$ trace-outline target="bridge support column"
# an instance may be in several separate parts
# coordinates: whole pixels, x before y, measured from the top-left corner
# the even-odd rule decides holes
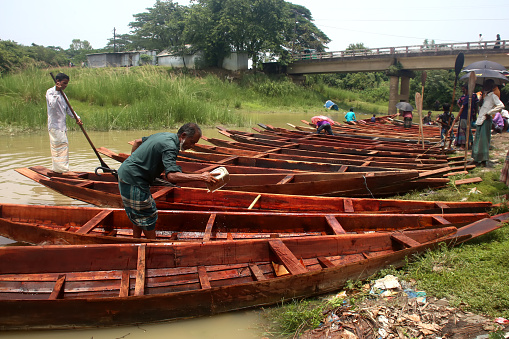
[[[403,101],[409,102],[410,81],[410,77],[406,76],[390,76],[389,79],[390,92],[389,97],[389,101],[388,114],[394,114],[398,112],[395,106],[398,102]]]

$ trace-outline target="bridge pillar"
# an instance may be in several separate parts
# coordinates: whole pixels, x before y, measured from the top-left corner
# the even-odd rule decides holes
[[[389,79],[390,92],[389,95],[389,101],[388,114],[393,114],[397,113],[396,104],[401,101],[409,102],[410,82],[410,77],[406,76],[390,76]]]

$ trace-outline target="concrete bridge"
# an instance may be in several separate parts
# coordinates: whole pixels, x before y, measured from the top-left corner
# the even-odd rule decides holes
[[[396,74],[390,75],[390,93],[388,114],[396,113],[396,103],[402,101],[409,101],[410,78],[413,70],[417,71],[439,69],[454,69],[457,55],[461,52],[465,55],[464,67],[479,60],[490,60],[501,64],[509,69],[509,40],[501,40],[498,44],[494,41],[438,44],[367,49],[359,50],[349,50],[336,52],[310,53],[303,53],[294,55],[294,61],[287,66],[286,73],[292,75],[317,74],[326,73],[370,72],[387,71],[391,65],[401,64],[402,68]]]

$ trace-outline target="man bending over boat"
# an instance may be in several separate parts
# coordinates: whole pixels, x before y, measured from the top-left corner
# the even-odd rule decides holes
[[[191,148],[202,136],[201,130],[196,123],[187,123],[180,128],[176,134],[167,132],[157,133],[150,136],[135,140],[133,144],[131,156],[124,161],[118,170],[119,188],[126,213],[133,224],[133,238],[141,238],[142,231],[147,239],[156,239],[155,227],[158,216],[156,204],[150,192],[150,185],[164,172],[165,179],[173,183],[193,181],[202,181],[213,184],[219,180],[208,172],[193,174],[182,173],[181,167],[175,163],[179,152]]]

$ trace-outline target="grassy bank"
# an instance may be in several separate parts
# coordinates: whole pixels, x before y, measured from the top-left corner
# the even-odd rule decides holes
[[[386,113],[387,103],[373,103],[363,99],[361,94],[338,89],[315,83],[309,86],[296,84],[286,77],[269,77],[263,74],[245,74],[231,82],[222,75],[202,73],[198,75],[184,72],[176,73],[172,68],[145,66],[129,68],[112,68],[92,69],[74,68],[42,70],[31,69],[15,74],[0,77],[0,129],[6,131],[45,129],[47,122],[45,96],[46,90],[54,84],[48,72],[56,73],[63,71],[69,75],[71,80],[66,92],[72,106],[81,117],[89,130],[118,130],[172,128],[188,121],[194,121],[204,125],[211,125],[216,123],[240,126],[244,125],[243,112],[324,112],[323,103],[330,98],[346,111],[352,105],[358,112],[373,113]],[[76,128],[73,123],[68,125],[70,129]]]
[[[442,247],[436,250],[427,252],[422,255],[410,258],[405,266],[399,269],[390,268],[384,269],[367,281],[349,281],[344,290],[360,290],[363,285],[390,274],[395,275],[401,280],[416,282],[416,289],[426,291],[427,296],[448,299],[452,306],[478,314],[493,318],[498,317],[509,318],[509,287],[507,280],[509,269],[509,224],[500,229],[453,248]],[[504,159],[500,156],[505,151],[500,149],[492,152],[492,159],[498,164],[492,168],[476,168],[467,175],[453,177],[448,187],[432,191],[416,191],[397,198],[403,199],[446,201],[490,201],[495,204],[506,202],[504,195],[509,193],[509,188],[498,180]],[[305,300],[284,302],[278,307],[265,310],[264,315],[267,319],[266,334],[270,337],[297,337],[294,333],[301,333],[308,329],[316,328],[324,319],[325,312],[339,306],[344,299],[334,299],[336,304],[331,304],[331,299],[311,298]],[[481,177],[484,181],[474,184],[455,186],[454,180],[466,177]],[[491,214],[497,214],[509,211],[507,204],[492,209]],[[349,299],[356,313],[362,311],[355,307],[357,301]],[[361,293],[355,298],[369,298],[368,294]],[[505,140],[498,140],[501,145]]]

